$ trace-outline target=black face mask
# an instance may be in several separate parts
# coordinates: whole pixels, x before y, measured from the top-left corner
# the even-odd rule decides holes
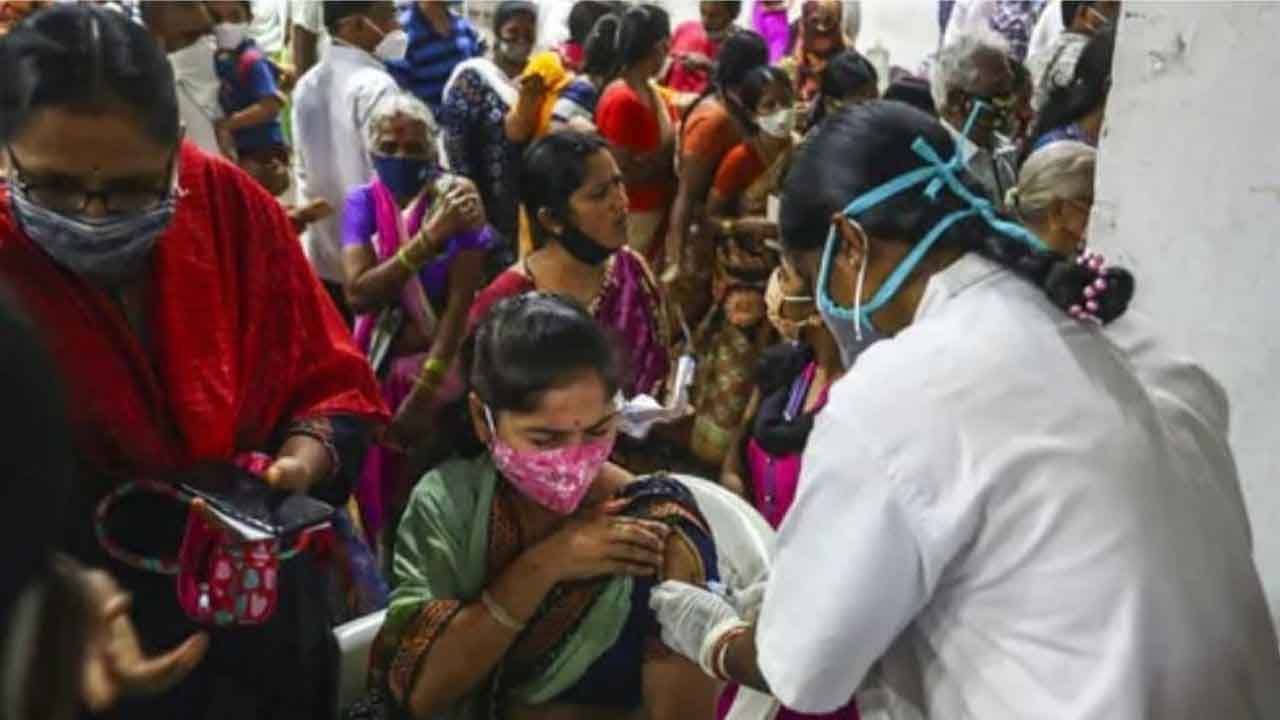
[[[612,256],[615,250],[601,246],[584,233],[571,224],[566,224],[564,231],[555,240],[572,256],[579,261],[590,266],[598,266]]]

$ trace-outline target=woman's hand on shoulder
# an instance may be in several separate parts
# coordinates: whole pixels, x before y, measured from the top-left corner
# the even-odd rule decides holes
[[[669,527],[663,523],[615,515],[616,505],[607,504],[580,517],[573,518],[557,531],[531,549],[538,565],[552,576],[556,582],[579,580],[608,575],[654,576],[662,571]]]

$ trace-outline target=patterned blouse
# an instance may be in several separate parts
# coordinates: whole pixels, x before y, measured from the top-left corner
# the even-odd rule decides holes
[[[454,171],[471,179],[479,189],[489,221],[502,237],[502,241],[512,248],[517,235],[518,175],[523,145],[510,142],[505,135],[504,120],[510,106],[484,75],[471,67],[461,71],[444,98],[439,120],[444,133],[445,152]]]

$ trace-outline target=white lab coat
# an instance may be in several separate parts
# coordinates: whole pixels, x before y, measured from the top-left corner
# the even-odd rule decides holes
[[[1225,437],[1225,401],[1220,389],[1192,364],[1166,360],[1139,328],[1120,329],[1121,348],[1100,330],[1073,321],[1047,301],[1041,290],[985,259],[970,254],[931,279],[913,326],[867,350],[834,389],[807,446],[798,497],[779,533],[777,553],[757,630],[758,663],[773,692],[789,707],[814,713],[844,705],[880,660],[878,683],[890,697],[891,717],[1080,720],[1098,718],[1280,718],[1280,652],[1251,554],[1248,524]]]
[[[311,224],[303,236],[304,249],[316,272],[324,280],[333,283],[343,283],[341,236],[342,213],[347,192],[373,179],[373,168],[367,145],[368,125],[373,109],[381,98],[397,90],[396,82],[378,59],[363,50],[342,44],[334,44],[320,61],[300,79],[294,94],[293,129],[298,161],[298,186],[303,203],[323,198],[334,208],[334,215]]]

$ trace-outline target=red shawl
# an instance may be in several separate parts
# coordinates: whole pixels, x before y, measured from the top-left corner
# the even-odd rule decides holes
[[[185,190],[170,228],[159,241],[152,259],[147,346],[131,331],[121,310],[109,297],[58,266],[15,225],[6,192],[0,192],[0,281],[31,316],[52,352],[69,395],[78,448],[94,470],[119,478],[178,470],[197,462],[228,459],[237,452],[265,448],[272,435],[293,419],[344,414],[382,423],[388,417],[369,367],[310,268],[289,221],[277,202],[233,165],[206,155],[189,143],[182,147],[180,185]]]

